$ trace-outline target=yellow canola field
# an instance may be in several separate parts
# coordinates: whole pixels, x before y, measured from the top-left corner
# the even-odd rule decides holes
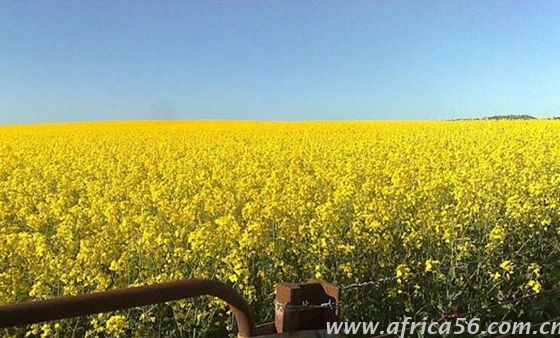
[[[560,229],[560,121],[537,121],[361,122],[124,122],[60,124],[0,127],[0,304],[84,293],[186,278],[214,278],[232,284],[251,302],[260,323],[273,316],[273,284],[279,281],[304,281],[309,278],[320,278],[340,285],[389,277],[393,278],[370,287],[347,291],[343,310],[344,319],[394,320],[405,315],[433,318],[444,313],[454,313],[556,287],[560,279],[558,234]],[[203,299],[58,322],[1,331],[6,335],[30,334],[35,335],[168,335],[203,336],[233,328],[231,317],[220,303]],[[495,315],[539,316],[531,303],[491,312]]]

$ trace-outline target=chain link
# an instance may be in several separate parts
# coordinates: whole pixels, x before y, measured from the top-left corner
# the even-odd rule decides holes
[[[381,284],[397,280],[400,278],[396,276],[390,276],[375,280],[363,281],[340,286],[340,290],[346,290],[365,287],[372,286],[381,286]],[[496,256],[492,256],[492,258],[500,258],[509,256],[513,257],[522,255],[541,249],[540,247],[531,247],[523,250],[521,249],[512,253],[505,253]],[[403,275],[402,279],[408,279],[415,278],[421,276],[425,274],[434,273],[433,269],[428,271],[420,271],[405,277]],[[468,261],[459,263],[459,265],[467,265],[475,263],[480,263],[484,261],[478,260],[472,260]],[[448,269],[452,267],[449,265],[442,265],[439,269]],[[485,260],[489,258],[488,256]]]
[[[387,277],[376,280],[372,280],[368,281],[353,283],[345,285],[340,286],[341,291],[342,290],[346,290],[350,289],[359,288],[370,286],[380,286],[380,284],[396,280],[398,278],[395,276],[390,276],[392,277]]]
[[[305,311],[315,309],[334,309],[339,310],[343,304],[340,301],[336,302],[330,300],[326,303],[318,304],[310,304],[308,300],[304,300],[301,305],[288,304],[284,304],[277,301],[274,302],[276,311],[280,310],[285,312],[300,311]],[[393,276],[386,277],[374,280],[370,280],[366,281],[353,283],[340,286],[340,290],[343,291],[367,287],[371,286],[380,287],[382,284],[398,280],[399,278],[406,279],[411,279],[433,272],[435,271],[420,271],[410,275],[401,277]],[[525,253],[533,251],[534,247],[528,250],[520,250],[512,254],[516,256]],[[469,264],[481,261],[470,261],[464,262],[461,264]],[[493,258],[506,256],[506,254],[502,254]],[[442,266],[439,268],[449,268],[449,266]]]
[[[275,300],[275,307],[276,311],[281,310],[285,312],[305,311],[315,309],[338,309],[342,302],[335,302],[330,299],[327,303],[317,304],[310,304],[308,300],[304,300],[301,305],[287,304],[281,303]]]

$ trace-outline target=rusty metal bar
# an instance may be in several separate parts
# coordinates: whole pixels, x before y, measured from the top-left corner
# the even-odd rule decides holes
[[[0,308],[0,328],[10,327],[100,313],[188,298],[207,295],[219,298],[226,302],[235,316],[240,337],[252,337],[258,334],[250,307],[243,297],[232,288],[218,281],[201,279],[193,279],[191,280],[182,280],[147,286],[127,288],[75,296],[66,296],[43,301],[33,301],[2,306]]]

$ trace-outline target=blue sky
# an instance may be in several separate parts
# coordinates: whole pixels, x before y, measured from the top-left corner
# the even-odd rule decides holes
[[[560,115],[560,2],[556,1],[260,1],[33,1],[4,1],[0,7],[0,124],[117,119],[247,119],[278,120],[355,119],[432,119],[479,116],[509,113],[526,113],[538,116]]]

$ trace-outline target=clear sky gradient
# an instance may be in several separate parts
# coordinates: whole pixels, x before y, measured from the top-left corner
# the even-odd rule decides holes
[[[513,113],[547,116],[560,115],[560,1],[266,1],[3,1],[0,7],[0,124],[117,119],[249,119],[272,120],[362,119],[439,119]]]

